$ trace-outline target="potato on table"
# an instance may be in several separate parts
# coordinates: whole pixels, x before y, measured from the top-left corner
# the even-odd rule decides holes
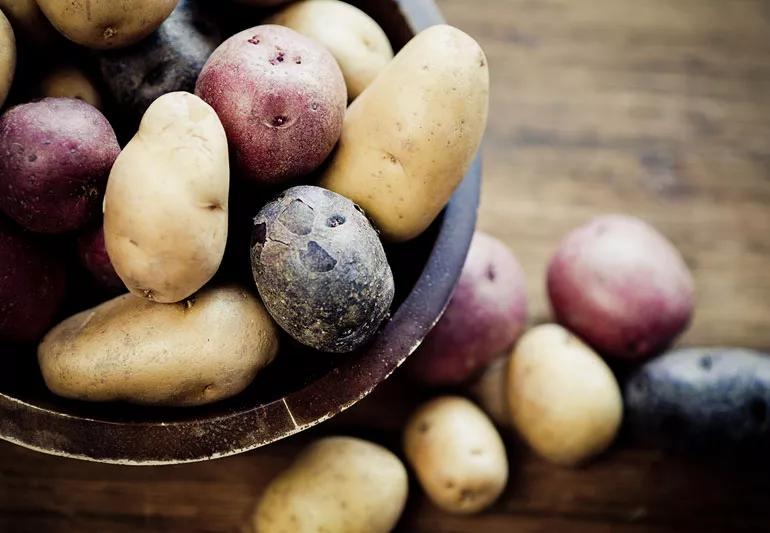
[[[80,68],[73,66],[68,66],[64,65],[57,68],[47,73],[41,84],[41,91],[44,97],[72,98],[82,100],[100,110],[102,104],[101,96],[90,77]]]
[[[288,27],[319,42],[330,51],[338,63],[345,79],[349,100],[355,99],[393,58],[393,51],[386,35],[377,23],[363,11],[347,3],[337,0],[304,0],[291,4],[267,19],[267,23],[276,24]]]
[[[172,12],[179,0],[74,0],[70,1],[56,0],[37,0],[39,7],[55,28],[66,37],[77,44],[94,49],[108,49],[124,47],[136,43],[157,29],[160,25]]]
[[[36,102],[19,105],[8,110],[0,119],[0,210],[22,226],[32,231],[47,233],[62,233],[83,227],[99,213],[104,189],[110,169],[120,150],[114,131],[104,116],[94,107],[79,100],[67,98],[45,98]]]
[[[138,404],[180,406],[207,404],[240,393],[254,378],[259,370],[271,362],[278,351],[277,329],[259,300],[246,290],[232,286],[207,289],[178,304],[157,304],[130,294],[126,294],[68,318],[49,332],[38,347],[38,360],[47,386],[55,394],[69,398],[91,401],[124,401]]]
[[[393,529],[401,514],[407,499],[408,479],[405,467],[393,453],[376,444],[352,437],[327,437],[314,442],[297,457],[292,465],[271,482],[260,499],[253,520],[254,531],[260,533],[315,533],[323,531],[338,533],[387,533]]]
[[[16,62],[16,42],[13,30],[8,20],[4,15],[2,10],[0,10],[0,107],[2,107],[10,89],[14,77]]]
[[[507,428],[511,426],[511,412],[508,395],[508,366],[510,359],[508,350],[497,356],[482,373],[465,388],[469,394],[499,427]]]
[[[362,207],[386,239],[393,241],[409,240],[426,230],[444,207],[470,166],[480,144],[487,118],[489,87],[488,65],[483,51],[473,39],[458,29],[445,25],[436,25],[425,30],[413,38],[350,106],[346,114],[338,146],[319,184],[346,196]]]
[[[214,110],[198,97],[188,93],[176,92],[159,97],[145,113],[138,131],[115,162],[110,175],[104,199],[104,228],[106,248],[115,270],[132,293],[157,302],[177,302],[193,294],[215,275],[223,258],[228,230],[229,159],[225,132]]]
[[[264,186],[276,186],[305,176],[317,168],[330,153],[339,137],[347,101],[345,83],[340,69],[332,55],[317,42],[288,28],[272,25],[262,25],[241,32],[231,37],[215,50],[200,73],[195,92],[215,109],[225,127],[237,170],[243,179]]]

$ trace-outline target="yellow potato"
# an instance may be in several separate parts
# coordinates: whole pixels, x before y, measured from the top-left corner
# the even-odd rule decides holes
[[[488,366],[480,376],[468,385],[468,391],[471,396],[499,427],[511,427],[511,416],[508,401],[508,389],[507,384],[509,355],[507,351],[503,356],[497,358]]]
[[[159,97],[146,111],[137,133],[117,158],[109,176],[104,201],[104,229],[107,252],[117,273],[132,293],[159,302],[177,302],[196,292],[217,272],[223,256],[227,238],[229,174],[228,148],[224,129],[213,109],[199,98],[186,92],[175,92]]]
[[[16,61],[16,46],[14,34],[10,24],[1,10],[0,12],[0,108],[3,105],[10,89],[14,77]]]
[[[179,0],[37,0],[39,7],[54,27],[67,38],[80,45],[96,49],[111,49],[123,47],[136,43],[157,29],[175,8]]]
[[[313,533],[325,531],[331,533],[384,533],[393,529],[401,514],[407,498],[408,480],[405,467],[395,455],[383,447],[363,440],[347,437],[327,437],[314,442],[299,455],[291,466],[270,483],[260,500],[253,518],[254,530],[259,533]]]
[[[38,47],[48,46],[52,44],[59,35],[54,29],[40,10],[37,4],[36,0],[0,0],[0,10],[2,10],[10,21],[20,41],[33,44]]]
[[[552,462],[564,465],[576,465],[604,451],[613,441],[622,421],[622,396],[616,379],[604,361],[586,345],[565,329],[555,324],[547,324],[533,328],[520,339],[513,352],[509,363],[508,394],[514,426],[535,451]]]
[[[404,449],[407,460],[415,471],[422,488],[435,504],[446,511],[454,513],[475,513],[491,505],[499,496],[506,486],[508,475],[508,465],[505,448],[500,436],[487,416],[475,405],[467,399],[456,396],[444,396],[429,401],[412,414],[404,430]]]
[[[46,75],[41,84],[41,92],[44,97],[60,97],[75,98],[83,101],[101,110],[101,97],[93,83],[85,73],[77,68],[69,66],[64,66],[52,71]]]
[[[428,28],[413,38],[355,101],[348,108],[337,150],[320,184],[351,199],[362,207],[387,239],[393,241],[409,240],[423,232],[443,209],[471,163],[480,143],[487,119],[489,84],[488,66],[483,51],[474,40],[458,29],[444,24]]]
[[[70,398],[92,401],[111,401],[116,400],[152,405],[187,406],[210,403],[239,393],[251,382],[259,370],[272,361],[278,351],[278,330],[260,301],[246,290],[236,287],[224,287],[205,290],[180,304],[156,304],[128,293],[68,318],[48,333],[38,348],[38,360],[47,386],[55,394]]]
[[[345,79],[349,100],[355,99],[393,58],[393,51],[385,33],[373,19],[359,9],[347,3],[336,0],[304,0],[290,5],[267,19],[266,23],[276,24],[286,26],[319,42],[329,50],[337,61]]]

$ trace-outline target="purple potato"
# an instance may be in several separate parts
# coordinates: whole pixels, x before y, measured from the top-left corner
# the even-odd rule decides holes
[[[125,285],[117,274],[106,251],[103,224],[97,226],[79,236],[77,241],[78,253],[81,263],[88,271],[99,288],[112,292],[124,292],[126,289]]]
[[[689,324],[694,308],[694,289],[692,277],[681,255],[669,241],[644,221],[630,216],[609,215],[598,217],[572,231],[560,244],[548,267],[547,286],[552,307],[557,320],[603,355],[625,359],[647,358],[665,349]]]
[[[46,98],[39,101],[13,107],[0,118],[0,209],[20,225],[32,231],[46,233],[61,233],[81,228],[100,212],[102,197],[110,169],[120,150],[114,131],[104,116],[94,107],[77,99],[63,98]]]
[[[428,386],[456,385],[468,381],[479,374],[498,357],[501,352],[508,349],[523,331],[527,318],[526,288],[522,269],[514,255],[502,242],[482,232],[477,232],[474,236],[462,273],[445,313],[415,353],[407,362],[407,371],[414,380]]]

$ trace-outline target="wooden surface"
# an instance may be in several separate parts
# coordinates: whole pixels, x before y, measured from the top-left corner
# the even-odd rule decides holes
[[[492,109],[485,149],[485,174],[480,227],[505,240],[517,253],[528,276],[533,323],[549,319],[542,281],[545,263],[562,234],[597,213],[628,212],[651,221],[680,247],[697,278],[698,306],[693,327],[682,339],[682,344],[729,344],[770,349],[770,2],[753,0],[439,0],[446,18],[478,39],[487,51],[492,73]],[[398,449],[399,426],[417,399],[397,375],[367,400],[316,430],[249,454],[207,463],[161,468],[127,468],[61,460],[0,443],[0,532],[246,532],[249,512],[264,485],[311,436],[338,431],[365,436]],[[399,530],[427,532],[485,532],[576,531],[597,532],[770,530],[770,474],[755,469],[700,464],[642,449],[623,439],[604,458],[580,470],[557,469],[534,457],[510,435],[511,483],[494,509],[475,518],[445,515],[428,503],[415,486]]]

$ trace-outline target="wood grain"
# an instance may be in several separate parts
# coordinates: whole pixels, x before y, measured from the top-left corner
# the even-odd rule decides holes
[[[548,258],[565,232],[599,213],[628,212],[645,218],[674,241],[695,273],[698,296],[696,317],[682,344],[725,344],[770,349],[770,2],[757,0],[438,0],[446,18],[478,39],[487,52],[492,72],[492,110],[485,147],[485,172],[480,227],[503,239],[515,250],[526,271],[534,323],[549,320],[542,275]],[[9,445],[0,444],[0,532],[247,532],[248,515],[265,483],[312,437],[331,432],[358,434],[399,449],[399,426],[421,396],[397,376],[355,408],[315,430],[255,452],[214,462],[161,468],[123,468],[47,457]],[[556,468],[534,457],[508,435],[512,468],[510,487],[492,510],[474,518],[443,514],[424,499],[415,485],[399,531],[422,532],[529,532],[758,531],[770,529],[770,477],[766,471],[744,467],[698,463],[638,448],[624,437],[604,458],[580,470]]]

